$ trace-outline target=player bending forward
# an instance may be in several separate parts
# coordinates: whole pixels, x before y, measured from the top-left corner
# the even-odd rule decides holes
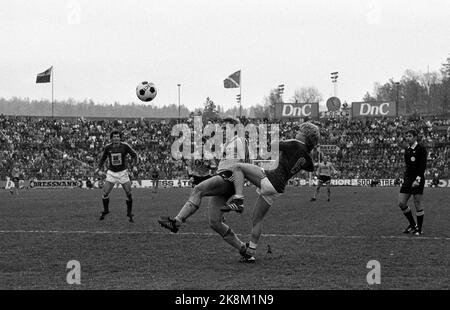
[[[129,217],[129,222],[134,222],[132,211],[132,202],[133,202],[131,190],[131,183],[127,169],[126,159],[129,154],[132,158],[132,164],[134,167],[137,163],[137,154],[127,143],[121,142],[122,136],[121,132],[115,130],[110,133],[110,138],[112,142],[104,147],[103,153],[95,173],[99,173],[105,161],[108,159],[108,168],[103,188],[102,200],[104,209],[100,216],[100,220],[104,220],[105,216],[109,213],[109,195],[113,188],[119,182],[126,193],[127,217]]]
[[[323,162],[318,164],[318,168],[317,172],[319,176],[319,182],[315,192],[312,198],[311,197],[311,201],[316,201],[320,188],[325,184],[327,187],[327,192],[328,196],[327,200],[328,202],[330,201],[331,191],[330,187],[331,185],[331,173],[337,173],[337,171],[334,166],[329,160],[328,156],[324,156],[324,158]]]
[[[255,254],[258,242],[262,232],[262,223],[264,218],[272,204],[274,199],[283,193],[288,180],[301,170],[305,170],[310,172],[314,171],[314,165],[310,153],[313,148],[318,144],[319,136],[319,129],[316,125],[307,122],[300,125],[299,130],[296,135],[296,139],[293,139],[279,142],[279,149],[280,153],[278,165],[276,169],[266,171],[256,165],[239,163],[233,166],[233,176],[234,180],[235,194],[231,199],[221,210],[225,212],[234,211],[241,213],[244,209],[243,200],[244,202],[243,188],[245,177],[257,187],[258,198],[255,204],[254,212],[252,218],[252,227],[251,238],[246,251],[247,255],[252,256]]]
[[[240,240],[233,231],[230,226],[224,223],[223,212],[221,209],[234,192],[233,184],[231,180],[232,174],[231,167],[235,164],[244,160],[245,156],[245,144],[235,131],[233,138],[224,146],[226,156],[219,163],[216,173],[212,176],[203,180],[198,177],[194,182],[195,186],[192,191],[188,200],[182,207],[177,216],[173,217],[166,216],[160,217],[158,221],[160,225],[174,233],[177,233],[182,224],[199,209],[203,197],[211,197],[209,203],[208,209],[209,215],[209,224],[211,228],[221,236],[223,240],[239,251],[242,262],[252,262],[252,257],[246,253],[247,249],[247,245]],[[238,124],[238,120],[230,117],[223,120],[225,124],[230,124],[234,125]],[[198,180],[199,184],[195,184]]]

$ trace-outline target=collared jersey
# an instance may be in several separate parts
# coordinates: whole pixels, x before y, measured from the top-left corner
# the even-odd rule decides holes
[[[131,147],[131,146],[121,141],[119,145],[115,146],[111,143],[105,146],[102,156],[100,160],[99,167],[100,168],[102,167],[104,162],[108,159],[108,170],[115,172],[119,172],[127,169],[127,165],[126,160],[128,153],[133,159],[137,158],[137,154]]]

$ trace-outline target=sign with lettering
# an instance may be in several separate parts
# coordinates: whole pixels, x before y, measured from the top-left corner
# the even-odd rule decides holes
[[[352,117],[380,117],[384,116],[395,117],[396,115],[396,102],[352,102]]]
[[[292,118],[303,118],[307,117],[317,119],[319,118],[319,103],[281,103],[275,105],[275,116],[277,119]]]

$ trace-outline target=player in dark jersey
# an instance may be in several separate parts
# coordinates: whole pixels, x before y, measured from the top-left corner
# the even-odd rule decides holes
[[[244,182],[245,178],[256,186],[259,195],[256,202],[252,218],[252,229],[251,238],[245,254],[252,256],[251,261],[255,261],[253,255],[255,254],[258,242],[262,232],[262,223],[264,218],[272,204],[274,199],[282,194],[289,179],[301,170],[309,171],[310,172],[314,171],[314,165],[310,153],[318,143],[320,134],[317,126],[308,122],[301,124],[295,139],[288,140],[279,142],[279,149],[280,153],[278,165],[276,169],[266,171],[258,166],[250,164],[236,164],[233,168],[233,173],[235,190],[235,194],[225,206],[221,210],[224,212],[235,211],[241,213],[244,208],[243,203],[244,199],[243,192]]]
[[[158,189],[159,181],[159,170],[157,166],[154,166],[154,169],[153,167],[151,175],[153,186],[153,193],[157,193]]]
[[[421,235],[423,233],[422,226],[423,226],[424,212],[422,205],[423,192],[425,183],[425,173],[427,161],[427,152],[426,148],[417,142],[417,131],[414,129],[408,129],[405,135],[405,139],[409,146],[405,149],[404,158],[406,166],[406,170],[404,174],[404,180],[399,192],[399,206],[402,211],[409,222],[409,226],[404,231],[404,233],[412,233],[417,236]],[[412,194],[416,210],[417,224],[414,219],[412,212],[407,203]]]
[[[112,143],[105,145],[102,156],[99,162],[98,167],[94,172],[100,174],[104,163],[108,159],[108,168],[105,183],[104,181],[102,200],[104,209],[100,217],[102,221],[109,212],[109,195],[113,188],[117,183],[121,184],[125,192],[127,198],[126,202],[127,208],[127,216],[130,222],[134,222],[132,211],[132,202],[133,202],[131,190],[131,183],[127,169],[127,163],[126,159],[129,154],[132,158],[132,165],[135,166],[138,160],[137,153],[126,143],[121,142],[122,137],[121,132],[115,130],[110,133]]]

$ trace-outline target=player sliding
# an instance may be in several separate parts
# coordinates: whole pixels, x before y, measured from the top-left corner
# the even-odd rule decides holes
[[[131,182],[128,174],[126,160],[127,155],[132,156],[132,164],[134,167],[137,163],[137,154],[127,143],[121,142],[122,136],[120,131],[115,130],[110,133],[110,138],[112,142],[104,147],[103,153],[95,173],[99,173],[105,161],[108,159],[108,169],[105,182],[104,181],[102,200],[104,209],[100,216],[100,220],[104,220],[105,216],[109,213],[109,195],[116,183],[120,183],[124,190],[127,198],[126,202],[127,208],[127,217],[129,217],[129,222],[134,222],[132,211],[132,202],[133,202],[131,190]]]
[[[208,208],[210,227],[221,236],[223,240],[238,250],[242,257],[242,261],[246,262],[250,262],[252,257],[246,254],[247,246],[240,240],[229,226],[224,223],[223,218],[223,213],[220,209],[234,193],[233,183],[229,180],[232,175],[231,167],[238,162],[242,162],[245,157],[245,147],[241,138],[237,136],[237,131],[234,137],[224,147],[226,155],[219,163],[216,174],[207,178],[196,178],[194,182],[194,187],[189,198],[175,217],[163,216],[158,221],[160,225],[174,233],[177,233],[182,224],[199,209],[203,197],[211,197]],[[230,117],[224,119],[224,124],[239,124],[236,119]],[[196,182],[200,182],[199,184],[195,184]]]
[[[234,180],[235,194],[231,199],[221,210],[224,212],[235,211],[241,213],[244,208],[243,204],[244,200],[243,190],[245,177],[257,187],[258,198],[256,202],[252,219],[252,229],[251,238],[246,253],[254,259],[253,255],[256,251],[257,245],[262,232],[262,222],[274,199],[283,193],[288,180],[301,170],[314,171],[314,165],[310,153],[314,147],[318,144],[320,134],[319,129],[316,125],[307,122],[300,125],[297,133],[295,139],[287,140],[279,142],[279,149],[280,153],[278,165],[276,169],[266,171],[256,165],[240,163],[233,166],[233,176]]]

